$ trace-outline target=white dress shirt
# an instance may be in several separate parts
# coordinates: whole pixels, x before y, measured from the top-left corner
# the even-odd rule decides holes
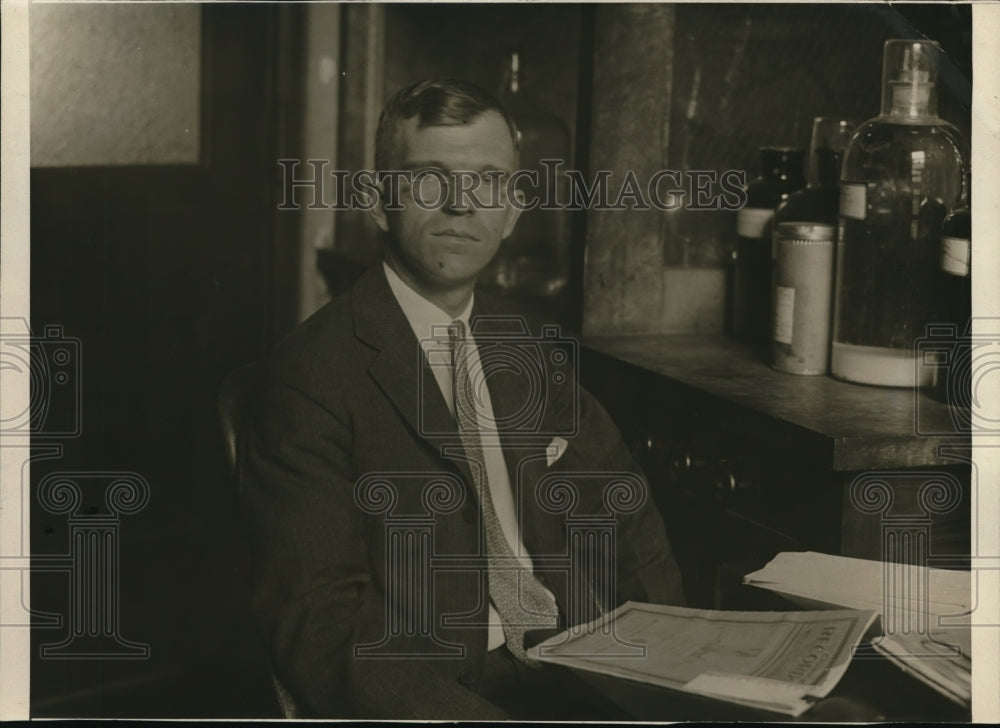
[[[383,263],[389,286],[402,309],[423,350],[449,410],[455,415],[448,326],[457,320],[463,322],[466,334],[465,346],[469,347],[469,373],[473,381],[482,381],[481,362],[471,334],[469,320],[473,306],[473,296],[460,316],[452,317],[409,287],[387,263]],[[502,529],[512,550],[524,568],[532,569],[531,560],[521,538],[508,470],[503,454],[488,388],[483,388],[481,401],[477,396],[477,417],[486,471],[492,502]],[[489,606],[488,650],[492,650],[504,644],[505,638],[499,614],[491,602]]]

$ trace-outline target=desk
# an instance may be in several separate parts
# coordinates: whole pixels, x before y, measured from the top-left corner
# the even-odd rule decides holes
[[[703,407],[715,407],[734,419],[740,429],[764,431],[771,440],[782,438],[809,450],[817,466],[836,471],[880,470],[954,464],[942,451],[942,446],[968,445],[971,437],[953,418],[951,408],[921,392],[900,388],[876,387],[841,382],[828,376],[795,376],[773,370],[745,345],[721,336],[640,336],[594,337],[584,340],[585,348],[603,357],[605,366],[613,362],[653,374],[675,396],[697,397]]]
[[[717,566],[733,560],[756,559],[765,562],[781,551],[810,550],[869,559],[904,560],[911,555],[885,553],[884,538],[890,514],[925,519],[928,553],[913,558],[969,554],[970,435],[953,419],[954,411],[922,392],[851,384],[823,376],[794,376],[774,371],[746,346],[722,336],[638,335],[585,338],[581,367],[583,385],[609,410],[644,469],[669,531],[691,606],[718,607]],[[852,496],[852,486],[865,478],[885,481],[892,492],[891,511],[864,510]],[[946,481],[957,496],[946,512],[924,512],[920,489],[935,479]]]

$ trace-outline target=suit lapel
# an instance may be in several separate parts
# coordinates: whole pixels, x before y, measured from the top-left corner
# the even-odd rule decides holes
[[[354,289],[352,302],[356,336],[378,352],[368,370],[371,376],[413,431],[459,470],[468,488],[474,493],[471,470],[461,455],[461,444],[455,421],[447,407],[424,353],[389,286],[382,268],[378,266],[363,275]]]
[[[362,275],[352,291],[352,302],[356,336],[376,351],[368,372],[412,430],[460,473],[468,491],[467,496],[479,501],[472,474],[466,461],[455,421],[444,400],[425,356],[403,312],[391,291],[382,268],[378,266]],[[500,437],[519,516],[523,542],[533,556],[566,556],[565,516],[545,512],[539,505],[533,489],[546,472],[545,447],[549,439],[541,435],[531,438],[531,425],[517,425],[514,421],[526,405],[542,405],[531,401],[531,381],[522,374],[485,372],[495,416],[500,426]],[[553,593],[566,616],[568,573],[558,567],[553,574],[543,570],[536,574]],[[474,317],[486,316],[486,321],[473,321],[473,332],[477,331],[476,323],[489,325],[489,315],[477,304]],[[510,324],[496,327],[499,339],[510,338]],[[493,339],[486,337],[483,344],[488,347]]]
[[[443,398],[422,350],[403,312],[391,291],[382,268],[378,266],[366,272],[353,289],[352,300],[356,336],[377,351],[368,372],[413,431],[461,474],[471,497],[478,499],[471,470],[466,462],[456,423]],[[487,371],[486,376],[495,417],[499,424],[503,452],[521,521],[522,536],[530,553],[545,554],[565,548],[561,528],[552,529],[551,516],[540,511],[534,491],[535,484],[545,473],[545,437],[529,438],[531,428],[515,423],[524,408],[542,404],[532,401],[531,380],[522,373]],[[512,337],[509,319],[506,324],[491,315],[477,300],[472,322],[484,367],[490,368],[490,346],[510,345]],[[503,361],[493,353],[493,362]]]

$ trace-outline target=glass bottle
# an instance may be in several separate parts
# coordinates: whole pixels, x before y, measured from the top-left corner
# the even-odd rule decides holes
[[[939,313],[934,322],[945,326],[948,347],[944,348],[945,356],[934,373],[932,396],[955,407],[969,408],[971,403],[971,222],[970,208],[967,203],[947,216],[942,226],[939,267],[942,286]]]
[[[566,124],[541,106],[523,89],[522,54],[519,49],[512,49],[506,54],[503,85],[498,98],[518,128],[520,170],[537,170],[539,177],[537,186],[522,176],[519,187],[529,200],[534,196],[539,200],[539,205],[522,213],[513,232],[501,245],[498,255],[482,275],[481,282],[508,295],[538,299],[558,299],[563,293],[568,280],[570,262],[568,213],[563,207],[568,197],[565,172],[570,163],[570,134]],[[551,162],[543,166],[543,160],[561,160],[561,167]]]
[[[781,222],[812,222],[836,225],[838,216],[839,192],[838,185],[843,154],[859,121],[832,117],[818,117],[814,119],[809,157],[806,187],[790,195],[778,205],[774,213],[773,228],[777,227]]]
[[[936,83],[940,49],[934,41],[888,40],[884,50],[882,107],[880,115],[862,124],[854,134],[846,152],[841,174],[835,308],[831,369],[834,376],[850,381],[883,386],[924,386],[931,383],[933,368],[919,366],[915,344],[926,335],[940,287],[938,271],[940,227],[945,217],[961,200],[966,155],[957,129],[937,116]]]
[[[858,121],[829,117],[816,117],[813,123],[806,187],[788,196],[775,210],[773,221],[773,260],[771,308],[771,364],[777,370],[793,374],[812,375],[826,374],[828,368],[833,279],[833,253],[835,248],[838,205],[838,182],[842,155]]]
[[[775,208],[791,194],[804,186],[803,170],[804,150],[785,147],[765,147],[760,149],[761,161],[761,174],[747,185],[747,203],[737,214],[737,243],[734,258],[732,309],[733,332],[735,337],[765,351],[770,337],[772,246],[771,225]]]

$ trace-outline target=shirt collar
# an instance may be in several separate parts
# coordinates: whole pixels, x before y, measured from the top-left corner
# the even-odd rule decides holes
[[[432,338],[447,338],[446,327],[457,320],[463,322],[466,331],[469,332],[469,323],[474,301],[474,294],[470,299],[464,311],[457,317],[451,317],[448,313],[429,301],[414,290],[389,266],[387,262],[383,261],[383,266],[390,289],[403,311],[418,341],[423,342]]]

